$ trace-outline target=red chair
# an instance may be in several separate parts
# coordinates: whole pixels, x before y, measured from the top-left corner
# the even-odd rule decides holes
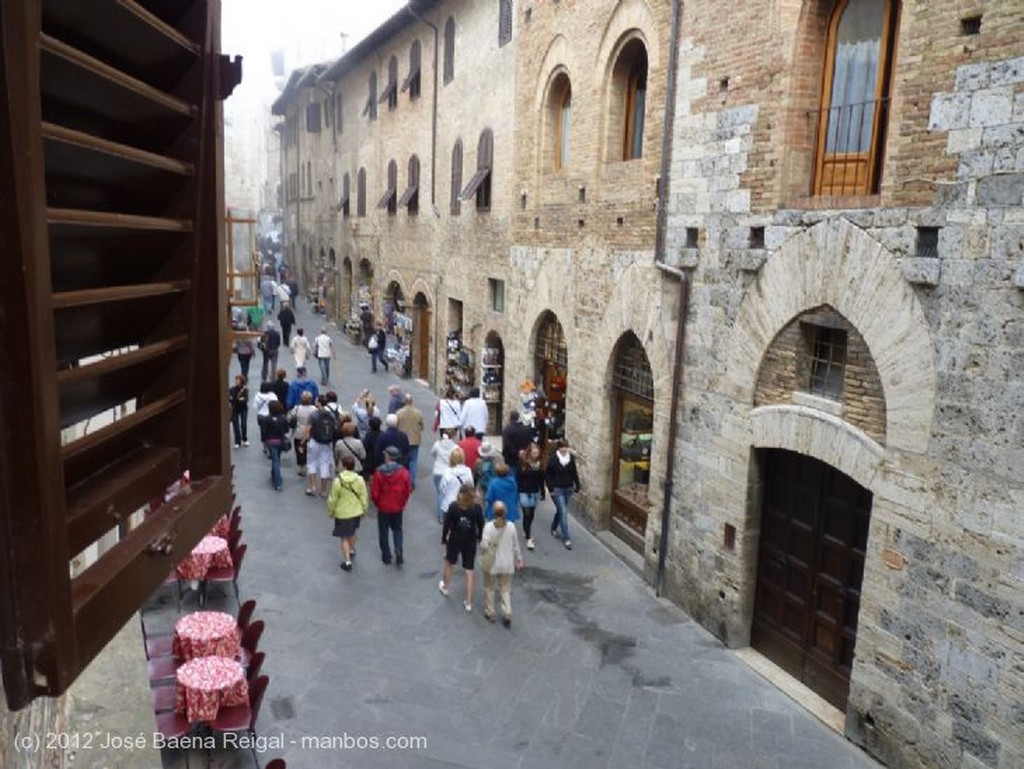
[[[258,677],[260,673],[262,665],[266,656],[264,652],[256,652],[251,655],[246,675],[247,685],[251,688]]]
[[[272,760],[265,765],[264,769],[286,769],[286,760],[279,758]]]
[[[157,714],[173,711],[175,703],[175,686],[160,686],[151,690],[153,697],[154,712]]]
[[[173,713],[160,713],[156,715],[156,730],[162,734],[165,741],[174,739],[175,741],[192,733],[193,726],[182,714]],[[190,767],[187,748],[184,754],[185,756],[186,768]]]
[[[249,690],[250,697],[248,705],[222,707],[218,713],[216,719],[209,727],[214,734],[229,732],[248,732],[253,738],[251,742],[254,760],[258,769],[259,765],[256,749],[256,736],[255,727],[257,722],[262,701],[269,682],[269,677],[264,675],[257,678]],[[208,762],[211,755],[208,751]]]
[[[228,532],[227,540],[229,552],[233,555],[236,551],[239,545],[243,531],[239,528]]]
[[[240,661],[242,666],[248,668],[253,656],[257,651],[259,641],[265,628],[265,622],[262,620],[256,620],[250,624],[242,636],[240,644]]]
[[[229,520],[229,535],[234,532],[239,531],[242,518],[240,512],[237,513],[233,512]],[[236,508],[236,510],[240,510],[240,508]]]
[[[147,661],[147,670],[149,681],[151,686],[155,684],[159,685],[163,682],[176,679],[176,669],[180,666],[181,661],[173,657],[159,657]]]
[[[207,574],[205,581],[207,585],[214,583],[226,583],[230,582],[233,583],[236,600],[241,608],[239,597],[238,582],[237,582],[244,556],[248,545],[240,544],[236,552],[232,553],[233,563],[233,567],[213,569]]]
[[[253,599],[248,599],[240,608],[237,618],[237,624],[240,632],[244,633],[249,625],[256,606],[256,601]]]
[[[161,657],[168,657],[172,656],[173,650],[173,633],[148,634],[144,618],[140,612],[140,621],[144,644],[145,653],[148,660]]]

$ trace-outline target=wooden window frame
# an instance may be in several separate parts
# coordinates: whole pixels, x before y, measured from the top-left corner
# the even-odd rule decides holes
[[[334,95],[335,107],[334,131],[336,135],[343,133],[343,109],[344,103],[343,94],[340,89],[340,85],[336,85],[336,90]]]
[[[322,127],[321,102],[317,101],[313,101],[306,105],[306,129],[307,133],[319,133]]]
[[[0,409],[6,424],[0,439],[0,663],[8,708],[19,710],[37,697],[62,694],[232,503],[225,406],[227,350],[221,102],[240,80],[240,65],[219,54],[220,6],[215,0],[190,0],[145,12],[117,3],[91,3],[84,18],[77,2],[25,1],[0,5],[0,78],[5,86],[0,109],[0,172],[6,182],[0,224],[5,253],[0,262],[0,330],[5,341],[5,375],[0,382]],[[80,573],[71,574],[72,560],[111,535],[114,543]],[[89,418],[130,402],[135,408],[96,430],[77,429]],[[160,73],[121,42],[143,39],[161,58]],[[70,101],[57,114],[51,109],[72,91],[89,94],[89,112]],[[164,504],[166,490],[189,471],[189,491]],[[119,55],[119,68],[90,55],[98,47]],[[139,254],[138,240],[149,240],[144,264],[124,256]],[[109,95],[137,120],[107,109]],[[160,177],[174,192],[162,197],[151,178]],[[173,93],[159,86],[168,75],[178,75]]]
[[[385,89],[382,93],[378,101],[382,103],[386,101],[388,110],[392,111],[398,107],[398,63],[397,56],[393,55],[389,58],[388,69],[388,83]]]
[[[377,94],[377,75],[376,71],[371,71],[368,78],[368,98],[362,114],[372,121],[377,120],[377,105],[378,101]]]
[[[643,158],[643,134],[646,127],[646,119],[640,127],[639,148],[639,155],[633,151],[636,144],[637,120],[636,121],[637,102],[639,97],[641,76],[639,70],[638,62],[634,60],[629,63],[629,68],[625,75],[624,86],[624,102],[622,160],[626,161],[639,159]],[[649,58],[644,47],[645,58],[642,77],[644,86],[643,90],[645,95],[643,113],[646,114],[646,95],[649,70]],[[636,42],[642,46],[641,41]]]
[[[414,215],[418,214],[418,198],[420,175],[420,161],[414,153],[409,159],[408,168],[408,180],[407,187],[397,202],[397,207],[406,207],[408,215]]]
[[[342,214],[343,218],[349,218],[351,209],[350,202],[350,175],[347,171],[343,176],[342,183],[342,196],[339,204],[338,209]]]
[[[875,107],[872,118],[872,129],[867,156],[864,161],[863,182],[858,182],[856,169],[851,189],[847,191],[845,169],[839,191],[831,185],[826,189],[826,166],[829,155],[826,150],[829,127],[838,27],[851,0],[838,0],[829,18],[822,75],[812,190],[814,196],[870,195],[878,192],[881,178],[882,164],[888,125],[888,100],[891,90],[895,60],[896,34],[899,24],[900,3],[896,0],[883,0],[883,16],[879,55],[879,75],[876,79],[875,92]],[[828,177],[834,182],[834,170]],[[839,155],[851,153],[833,153]]]
[[[565,73],[560,73],[555,79],[552,105],[554,113],[553,160],[553,166],[556,171],[564,170],[568,165],[571,158],[571,132],[572,88],[571,81]],[[564,121],[567,106],[569,113],[569,136],[564,135],[566,128]]]
[[[401,92],[409,91],[410,100],[416,100],[421,94],[421,46],[419,40],[414,40],[410,46],[409,61],[409,72],[402,85]]]

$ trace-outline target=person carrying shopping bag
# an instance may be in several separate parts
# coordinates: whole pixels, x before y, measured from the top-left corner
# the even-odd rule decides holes
[[[511,606],[512,575],[524,567],[516,528],[514,523],[506,521],[506,508],[503,502],[498,501],[493,504],[493,520],[486,523],[480,544],[480,563],[484,579],[484,613],[489,622],[494,622],[496,618],[494,607],[494,589],[498,590],[500,599],[503,625],[507,628],[511,626],[512,613]]]

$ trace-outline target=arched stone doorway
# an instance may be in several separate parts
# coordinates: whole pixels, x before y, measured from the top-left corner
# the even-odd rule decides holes
[[[384,295],[383,320],[388,333],[394,335],[395,340],[393,352],[387,351],[389,365],[393,362],[403,375],[408,375],[411,367],[410,355],[410,342],[413,325],[412,318],[406,314],[406,309],[404,293],[398,281],[391,281],[386,288]]]
[[[610,527],[612,532],[639,553],[644,553],[645,535],[650,506],[648,489],[653,435],[654,395],[653,375],[648,357],[641,342],[634,333],[628,332],[620,338],[615,349],[612,371],[612,446],[612,490]]]
[[[568,371],[568,358],[566,341],[561,323],[553,312],[545,311],[538,320],[534,344],[535,384],[538,390],[534,399],[536,422],[541,447],[545,450],[548,442],[565,437],[565,415]]]
[[[424,380],[429,379],[431,312],[431,308],[428,300],[424,293],[418,291],[414,298],[412,312],[413,325],[410,339],[411,343],[410,357],[412,362],[411,375]]]
[[[358,304],[355,298],[355,293],[354,278],[351,259],[346,256],[342,261],[339,274],[339,305],[349,318],[359,318]]]
[[[503,428],[504,370],[504,347],[500,336],[496,331],[491,331],[486,335],[481,360],[481,395],[487,404],[488,408],[488,434],[499,434]]]

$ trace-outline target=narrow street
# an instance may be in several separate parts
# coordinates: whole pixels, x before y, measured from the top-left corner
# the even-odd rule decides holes
[[[577,523],[571,553],[546,534],[554,507],[548,499],[537,512],[537,551],[524,553],[527,568],[513,580],[513,627],[485,621],[479,585],[472,614],[462,609],[462,572],[456,570],[449,599],[437,590],[442,558],[434,507],[429,444],[422,446],[416,489],[405,515],[406,563],[402,569],[382,564],[377,546],[375,513],[364,519],[355,567],[349,574],[339,569],[339,549],[321,500],[303,495],[305,480],[296,474],[294,452],[285,455],[283,493],[274,493],[250,411],[250,447],[233,450],[235,483],[248,550],[240,582],[242,600],[257,599],[255,618],[267,622],[260,649],[268,654],[262,670],[271,678],[257,733],[270,742],[259,763],[281,755],[292,769],[331,767],[627,767],[717,769],[856,769],[878,765],[752,671],[706,631],[664,600]],[[332,385],[346,409],[361,388],[370,386],[384,412],[387,386],[396,382],[412,393],[429,426],[435,400],[428,388],[390,373],[371,374],[369,357],[331,326],[339,358],[332,365]],[[252,767],[250,751],[217,752],[213,766]],[[358,748],[359,743],[389,737],[410,741],[408,749]],[[170,626],[175,616],[172,600],[161,611],[146,615],[155,630]],[[324,321],[309,315],[304,301],[298,317],[312,339]],[[234,598],[213,591],[208,608],[236,612]],[[164,750],[165,768],[185,766],[182,756]],[[283,352],[278,362],[294,375],[292,357]],[[182,610],[194,611],[196,597],[189,593]],[[192,766],[202,766],[206,758],[193,752]]]

